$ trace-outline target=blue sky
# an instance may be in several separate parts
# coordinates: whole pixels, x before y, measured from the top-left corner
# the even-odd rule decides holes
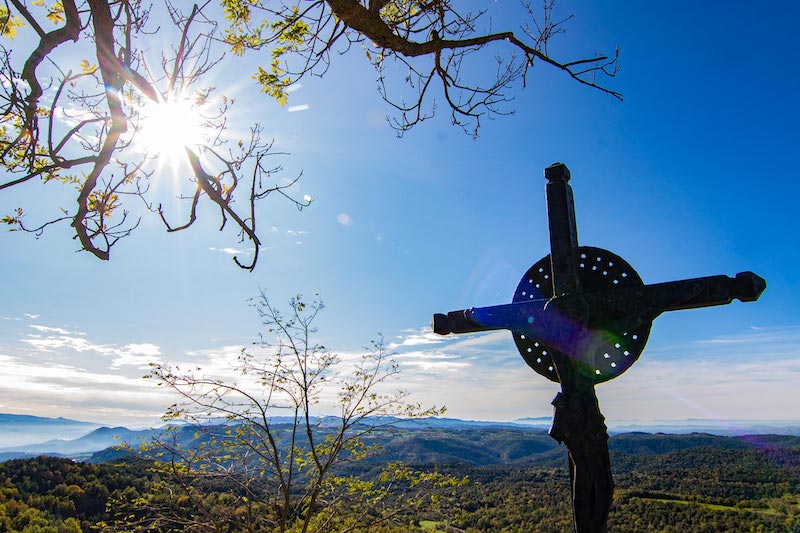
[[[647,283],[752,270],[766,279],[769,287],[758,302],[674,313],[657,318],[643,356],[624,376],[597,388],[604,414],[610,419],[796,419],[800,366],[796,218],[799,73],[795,67],[797,6],[778,1],[757,9],[745,2],[603,3],[577,2],[568,6],[575,18],[550,53],[564,60],[621,45],[621,71],[611,86],[625,95],[622,103],[538,65],[513,104],[516,114],[485,122],[477,141],[450,126],[444,114],[397,139],[383,119],[388,110],[376,92],[375,73],[357,53],[337,59],[326,78],[306,80],[284,108],[259,96],[240,65],[217,76],[215,84],[231,83],[241,120],[257,116],[276,143],[287,178],[303,172],[297,193],[313,195],[314,203],[302,212],[279,201],[262,202],[259,217],[266,245],[254,274],[235,269],[229,251],[240,247],[231,233],[216,233],[216,221],[209,218],[187,232],[166,235],[155,217],[145,217],[135,235],[115,248],[110,263],[77,252],[68,227],[53,228],[40,238],[2,232],[3,307],[0,319],[0,411],[129,424],[152,423],[170,402],[142,377],[147,361],[190,361],[225,375],[230,357],[256,338],[260,323],[247,301],[263,289],[278,304],[295,293],[320,294],[328,306],[319,323],[320,341],[344,354],[356,352],[380,331],[394,344],[403,370],[399,384],[425,404],[447,405],[449,417],[501,420],[549,415],[557,387],[527,368],[506,332],[438,339],[426,329],[432,313],[508,302],[523,272],[549,251],[542,169],[557,160],[571,168],[580,243],[609,249],[626,259]],[[64,191],[35,184],[0,194],[2,213],[22,204],[33,212],[65,203]],[[517,4],[500,0],[492,9],[513,9]],[[170,181],[158,185],[170,196]]]

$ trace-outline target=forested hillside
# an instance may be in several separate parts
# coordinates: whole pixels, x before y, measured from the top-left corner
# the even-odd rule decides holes
[[[611,446],[616,485],[615,500],[609,520],[610,531],[625,532],[660,531],[670,532],[767,531],[800,532],[800,443],[793,437],[728,438],[705,435],[662,435],[630,434],[612,437]],[[401,431],[385,442],[385,451],[369,461],[353,464],[352,472],[342,471],[341,476],[356,474],[367,480],[388,460],[402,459],[423,472],[434,472],[468,478],[468,483],[436,491],[435,497],[396,513],[390,521],[370,531],[403,532],[419,531],[518,532],[570,530],[569,482],[564,451],[541,431],[497,430],[449,430]],[[208,485],[202,493],[182,485],[154,467],[152,460],[126,457],[99,464],[76,463],[67,459],[41,457],[0,463],[0,531],[69,533],[81,531],[244,531],[248,513],[266,512],[240,497],[235,486],[219,484],[207,479],[197,481]],[[337,502],[337,513],[364,512],[348,505],[346,498]],[[223,520],[204,528],[203,515]],[[415,487],[398,483],[395,491],[412,491]]]

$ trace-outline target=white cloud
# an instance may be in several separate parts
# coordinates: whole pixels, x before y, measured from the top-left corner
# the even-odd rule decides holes
[[[251,253],[252,249],[246,249],[248,250],[241,249],[237,249],[229,247],[221,248],[210,247],[209,250],[213,251],[217,251],[228,254],[233,255],[238,255],[247,254]]]
[[[68,126],[73,127],[79,125],[82,121],[96,119],[96,116],[87,110],[71,106],[59,106],[55,108],[55,118],[60,122]]]
[[[9,87],[13,84],[17,90],[24,93],[28,93],[30,91],[30,87],[28,81],[24,79],[18,77],[14,77],[11,81],[4,77],[1,84],[5,87]]]
[[[242,352],[242,346],[238,345],[226,345],[221,347],[190,351],[186,352],[187,360],[170,361],[170,363],[184,368],[200,368],[203,374],[226,380],[234,380],[241,375],[236,369],[238,359]]]
[[[730,337],[706,339],[677,345],[648,347],[635,365],[619,378],[597,387],[603,413],[612,419],[679,419],[683,418],[732,419],[799,419],[795,409],[800,400],[800,392],[795,385],[800,381],[800,327],[756,329]],[[524,362],[507,330],[478,334],[436,337],[426,328],[406,332],[391,345],[401,368],[401,385],[412,393],[414,400],[425,404],[446,404],[450,408],[449,416],[500,420],[551,414],[550,402],[560,386],[533,372]]]
[[[416,346],[434,344],[438,344],[444,342],[444,338],[441,336],[436,334],[428,327],[424,327],[418,332],[412,333],[403,337],[397,337],[403,339],[398,343],[393,343],[389,345],[389,348],[393,350],[401,346]]]
[[[42,353],[54,353],[66,350],[70,350],[80,353],[87,353],[91,352],[110,358],[111,369],[129,366],[144,369],[152,362],[157,362],[160,354],[160,349],[157,345],[150,343],[133,343],[121,346],[95,343],[86,338],[86,334],[71,332],[63,329],[38,325],[32,325],[33,328],[48,335],[30,334],[20,340]]]
[[[154,423],[163,412],[165,406],[170,404],[169,398],[151,382],[141,379],[141,375],[126,376],[116,372],[92,372],[74,365],[43,363],[6,355],[0,355],[0,371],[4,377],[0,382],[0,394],[4,399],[3,409],[14,412],[30,410],[41,416],[53,415],[62,417],[64,409],[71,408],[70,416],[76,416],[89,421],[116,423],[123,419],[129,422],[138,420],[147,423]],[[116,413],[114,417],[105,416],[112,411]]]
[[[597,387],[603,413],[610,419],[668,419],[693,418],[740,419],[797,419],[796,407],[800,400],[800,327],[755,329],[735,335],[670,345],[658,344],[647,347],[639,362],[619,378]],[[175,400],[140,377],[149,362],[170,359],[185,369],[200,367],[205,375],[256,388],[253,375],[244,376],[235,369],[242,346],[230,345],[165,355],[157,342],[127,338],[118,343],[95,343],[89,335],[37,324],[21,338],[21,348],[13,353],[6,346],[0,354],[0,393],[6,410],[21,411],[35,407],[40,414],[60,416],[50,405],[71,406],[70,417],[83,413],[83,419],[95,420],[152,415]],[[530,370],[519,355],[508,331],[463,335],[435,336],[427,326],[402,332],[389,346],[402,370],[393,385],[411,392],[411,399],[424,405],[448,405],[448,416],[475,419],[507,420],[528,416],[548,416],[553,411],[550,403],[559,386]],[[341,365],[337,370],[345,375],[361,360],[362,352],[339,352]],[[326,391],[321,408],[328,411],[335,400],[335,391]],[[257,352],[261,348],[248,346],[248,350]]]
[[[797,419],[796,406],[800,398],[796,385],[800,380],[800,344],[794,343],[800,328],[777,328],[741,333],[738,343],[708,339],[670,347],[654,346],[646,349],[640,361],[621,377],[597,387],[603,413],[612,419],[674,419],[687,418],[728,419]],[[530,370],[518,353],[510,333],[505,331],[465,335],[434,336],[427,327],[402,332],[389,347],[401,370],[395,385],[410,392],[412,400],[425,406],[448,405],[448,416],[474,419],[507,420],[529,416],[549,416],[552,412],[551,402],[560,386]],[[227,345],[219,349],[194,352],[188,364],[199,364],[209,375],[242,381],[233,368],[241,348]],[[361,358],[363,352],[338,352],[341,361],[340,372],[347,373]],[[321,399],[332,404],[336,397],[331,393]],[[675,357],[676,353],[692,353],[693,357]]]
[[[288,112],[291,113],[295,112],[304,111],[310,109],[310,105],[308,104],[300,104],[302,105],[291,106],[288,108]]]
[[[411,361],[402,363],[407,367],[409,366],[416,367],[424,371],[440,372],[445,371],[454,371],[466,367],[471,366],[467,363],[453,362],[427,361]]]
[[[160,354],[160,348],[154,344],[146,343],[141,344],[129,344],[124,347],[130,352],[138,355],[154,357]]]
[[[57,333],[67,335],[69,335],[73,333],[62,328],[51,327],[39,325],[29,325],[29,327],[38,331],[46,333]]]
[[[38,350],[44,352],[51,352],[58,349],[67,348],[80,352],[91,351],[106,354],[110,353],[111,348],[104,346],[91,344],[86,338],[64,335],[58,335],[44,336],[31,334],[26,338],[22,339],[22,341],[31,345]]]
[[[459,359],[460,357],[456,355],[440,353],[438,352],[429,352],[417,351],[415,352],[407,352],[398,354],[395,358],[402,359],[407,359],[411,358],[429,360],[440,360]]]
[[[411,352],[398,355],[397,357],[402,369],[406,370],[410,367],[427,372],[451,372],[457,370],[467,369],[473,366],[473,364],[454,355],[439,353]]]
[[[760,347],[768,345],[773,347],[778,344],[784,346],[800,344],[800,327],[781,327],[759,328],[753,327],[750,331],[739,334],[697,341],[699,346],[732,345],[741,346],[754,344]]]
[[[158,362],[161,354],[160,348],[156,345],[148,343],[140,344],[129,344],[122,347],[115,351],[116,358],[112,361],[111,368],[115,369],[124,366],[131,366],[143,369],[148,368],[149,364],[154,362]]]

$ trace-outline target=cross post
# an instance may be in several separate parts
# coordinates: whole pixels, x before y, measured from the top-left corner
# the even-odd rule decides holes
[[[608,434],[595,392],[593,369],[568,353],[554,351],[553,359],[562,391],[553,399],[554,419],[550,431],[551,438],[567,445],[573,507],[573,520],[577,531],[595,532],[604,531],[613,495],[613,485],[607,441]],[[568,305],[562,307],[564,316],[582,326],[588,325],[588,306],[581,296],[582,290],[578,274],[578,241],[572,188],[568,182],[571,176],[566,165],[556,164],[545,169],[547,209],[551,248],[551,273],[554,299],[567,299]]]

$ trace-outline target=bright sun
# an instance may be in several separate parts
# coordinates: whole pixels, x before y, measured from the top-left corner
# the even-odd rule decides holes
[[[192,106],[192,101],[185,98],[178,98],[165,101],[150,103],[141,110],[141,120],[136,143],[138,149],[152,156],[164,157],[169,164],[176,165],[185,159],[185,147],[194,147],[203,143],[205,131],[204,122],[200,110]]]

